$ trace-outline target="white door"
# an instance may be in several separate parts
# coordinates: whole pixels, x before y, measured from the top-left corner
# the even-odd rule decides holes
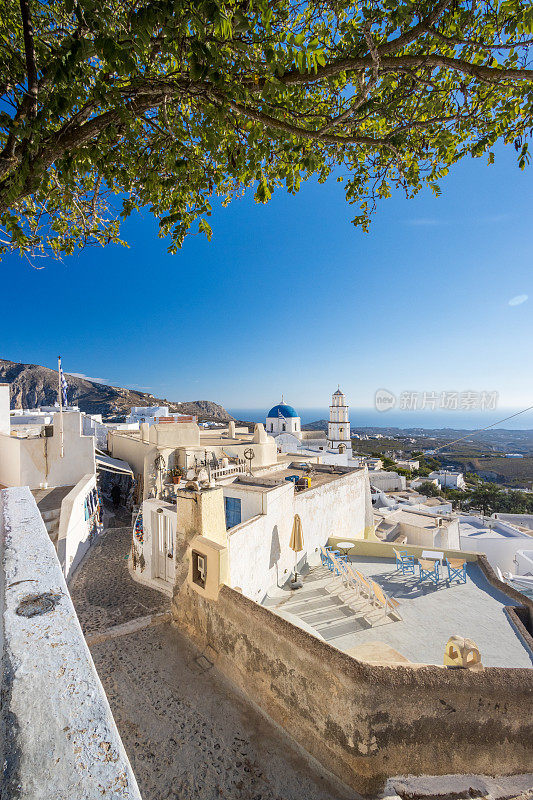
[[[171,520],[164,514],[152,512],[152,527],[154,542],[154,577],[167,581],[172,581],[174,578],[173,534]]]

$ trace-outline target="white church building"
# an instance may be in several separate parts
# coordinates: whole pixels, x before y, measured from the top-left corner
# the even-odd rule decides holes
[[[352,457],[352,449],[349,418],[349,409],[342,391],[338,388],[331,401],[327,435],[321,430],[301,431],[301,418],[293,407],[284,403],[283,396],[281,403],[274,406],[268,413],[265,426],[267,433],[275,439],[278,452],[293,454],[301,457],[306,455],[318,457],[318,463],[355,467],[361,466],[361,459]]]

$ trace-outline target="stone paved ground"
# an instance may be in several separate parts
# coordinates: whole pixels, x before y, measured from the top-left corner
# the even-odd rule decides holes
[[[129,573],[127,566],[127,560],[131,544],[131,527],[110,527],[89,551],[84,560],[70,581],[69,588],[81,625],[85,635],[96,633],[112,626],[124,623],[136,618],[170,609],[170,599],[159,592],[134,582]],[[112,520],[112,522],[125,522],[125,520]]]
[[[144,800],[306,800],[347,800],[356,796],[333,778],[325,775],[318,765],[296,747],[284,733],[266,720],[213,668],[198,660],[201,655],[191,642],[167,623],[93,645],[91,652]],[[170,600],[158,592],[138,584],[131,579],[126,562],[131,536],[129,527],[111,527],[89,552],[71,582],[69,587],[84,633],[91,634],[151,613],[168,610]],[[125,524],[125,520],[112,520],[111,525]]]
[[[167,623],[92,646],[91,652],[109,700],[114,717],[137,779],[143,800],[310,800],[348,800],[356,795],[323,774],[318,766],[296,748],[284,734],[266,720],[213,668],[204,669],[197,648]]]

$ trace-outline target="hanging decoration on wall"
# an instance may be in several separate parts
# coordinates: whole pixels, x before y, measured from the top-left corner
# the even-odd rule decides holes
[[[84,513],[85,519],[89,533],[89,538],[91,541],[97,536],[101,534],[103,530],[103,508],[99,492],[97,488],[93,487],[85,499],[84,504]]]
[[[140,511],[137,516],[134,526],[134,536],[137,542],[142,544],[144,540],[143,533],[143,520],[142,511]]]

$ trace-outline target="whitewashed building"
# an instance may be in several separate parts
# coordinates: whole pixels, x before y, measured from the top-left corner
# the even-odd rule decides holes
[[[144,423],[152,424],[168,423],[185,421],[196,422],[198,417],[191,415],[184,415],[177,413],[171,413],[168,406],[145,406],[143,407],[131,407],[129,415],[126,418],[126,423],[131,424],[135,424],[139,426]]]
[[[452,488],[460,490],[464,490],[466,487],[466,483],[464,479],[463,473],[457,471],[442,469],[430,473],[428,477],[431,479],[436,479],[441,489],[446,488]]]
[[[221,563],[226,564],[223,581],[259,603],[271,588],[281,586],[290,580],[295,564],[295,555],[289,546],[294,517],[298,513],[302,524],[304,548],[298,555],[298,569],[319,558],[319,549],[334,532],[336,536],[360,539],[374,537],[373,519],[367,470],[314,465],[309,485],[301,489],[295,481],[308,473],[298,463],[291,463],[266,476],[235,476],[231,483],[216,487],[198,487],[192,482],[178,489],[174,504],[155,499],[144,500],[142,507],[142,529],[138,524],[133,535],[134,559],[134,578],[171,593],[183,553],[180,542],[187,533],[193,553],[202,553],[207,562],[205,571],[208,576],[215,573]]]

